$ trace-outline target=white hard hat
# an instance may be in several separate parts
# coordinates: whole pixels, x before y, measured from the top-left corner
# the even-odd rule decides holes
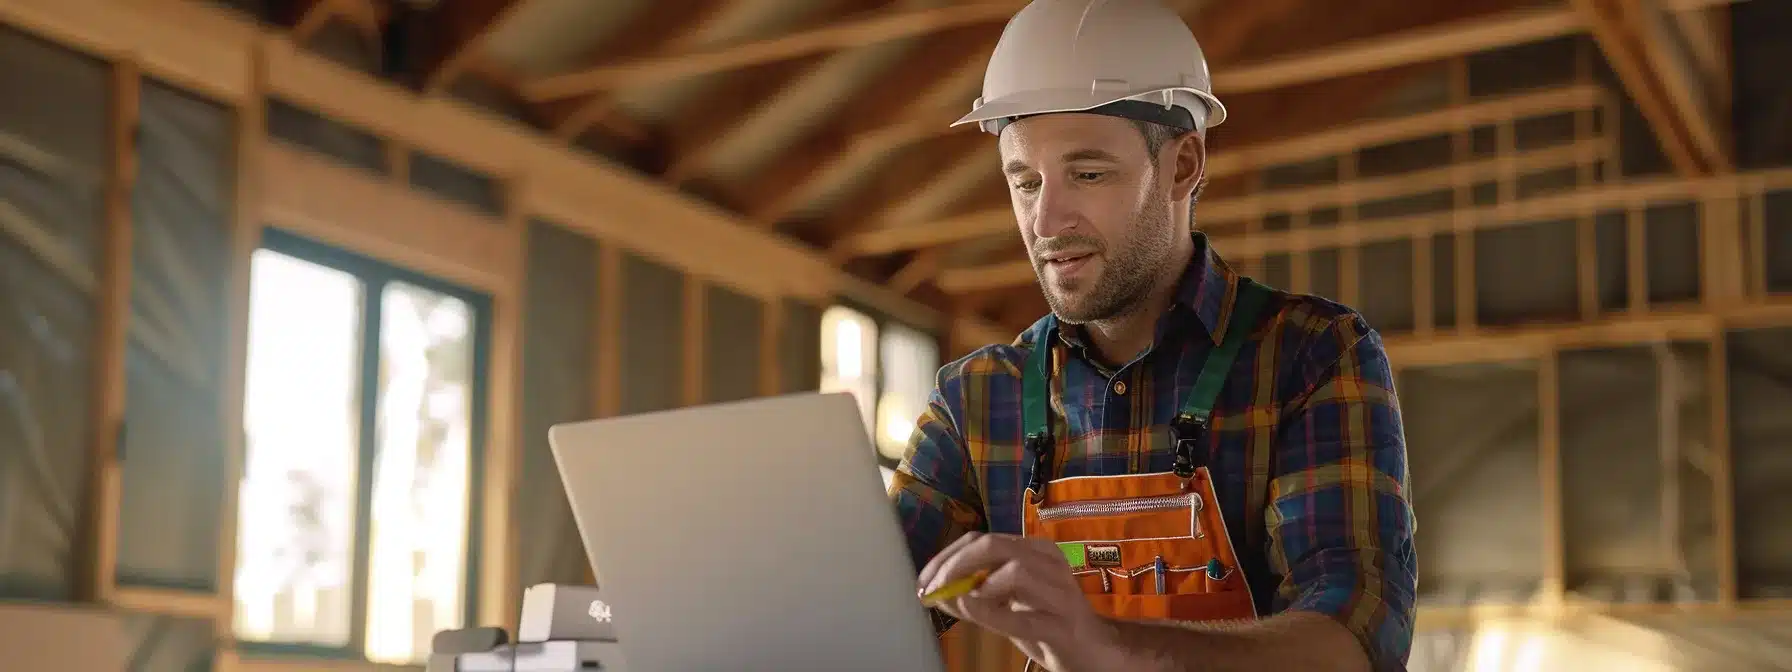
[[[1224,123],[1227,111],[1211,91],[1211,80],[1202,49],[1181,17],[1155,0],[1033,0],[1009,21],[987,65],[982,94],[973,104],[973,110],[951,126],[977,122],[983,130],[997,135],[1006,124],[1024,116],[1057,112],[1088,112],[1158,123],[1188,131],[1201,131]]]

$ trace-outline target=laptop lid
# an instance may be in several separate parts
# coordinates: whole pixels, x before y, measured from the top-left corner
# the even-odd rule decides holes
[[[851,395],[811,393],[758,399],[556,426],[550,429],[550,444],[595,575],[615,610],[618,640],[635,668],[667,672],[707,670],[768,670],[943,671],[938,642],[915,593],[916,575],[894,509],[887,497],[868,434]]]

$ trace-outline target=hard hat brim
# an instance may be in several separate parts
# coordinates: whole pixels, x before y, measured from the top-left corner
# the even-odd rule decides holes
[[[985,102],[951,124],[950,127],[993,120],[1042,114],[1082,112],[1130,98],[1141,99],[1150,94],[1115,97],[1111,94],[1080,90],[1059,89],[1016,92],[998,99]],[[1192,88],[1179,87],[1173,90],[1191,92],[1207,106],[1205,119],[1200,125],[1203,130],[1219,126],[1226,120],[1227,112],[1222,103],[1210,93]]]

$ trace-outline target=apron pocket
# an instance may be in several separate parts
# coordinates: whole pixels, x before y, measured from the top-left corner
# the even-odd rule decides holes
[[[1154,594],[1128,595],[1093,594],[1087,596],[1097,613],[1124,620],[1160,620],[1208,622],[1219,621],[1246,621],[1255,619],[1255,607],[1247,590],[1231,590],[1215,593],[1158,595]]]
[[[1227,562],[1232,559],[1225,539],[1211,536],[1204,539],[1172,538],[1069,542],[1063,545],[1080,545],[1085,564],[1072,570],[1087,594],[1110,593],[1122,595],[1149,594],[1153,595],[1219,592],[1243,588],[1243,580]],[[1218,580],[1208,579],[1207,572],[1210,561],[1220,561],[1223,572]],[[1163,588],[1158,588],[1157,558],[1163,558]]]

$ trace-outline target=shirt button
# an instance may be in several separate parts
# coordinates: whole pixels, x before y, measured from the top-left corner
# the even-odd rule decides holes
[[[1113,385],[1113,392],[1117,395],[1125,395],[1127,388],[1125,381],[1116,381]]]

